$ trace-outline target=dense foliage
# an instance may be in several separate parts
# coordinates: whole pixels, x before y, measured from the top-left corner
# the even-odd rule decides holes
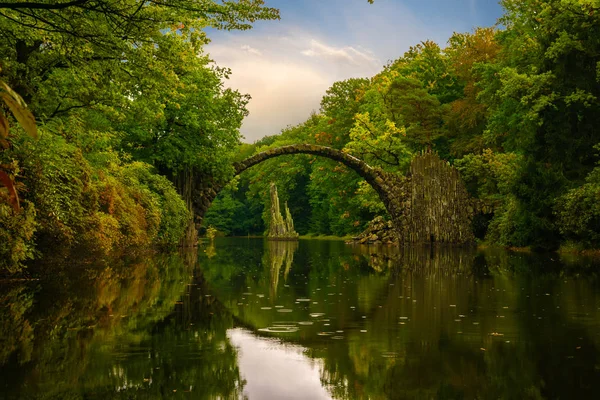
[[[582,247],[600,247],[600,189],[597,164],[600,118],[600,5],[590,0],[502,0],[505,13],[497,27],[476,29],[471,33],[455,33],[444,48],[431,41],[419,43],[370,79],[352,79],[335,83],[323,98],[320,111],[300,125],[286,129],[279,135],[265,138],[243,150],[242,154],[291,143],[316,143],[342,149],[390,172],[405,172],[413,153],[432,150],[458,167],[472,194],[482,201],[482,213],[474,219],[474,228],[478,238],[508,246],[530,246],[535,249],[556,249],[561,243],[572,242]],[[276,182],[281,198],[288,201],[299,233],[348,235],[360,231],[371,217],[384,211],[373,191],[353,173],[341,165],[312,157],[296,156],[271,160],[242,175],[236,191],[230,188],[216,201],[216,209],[227,208],[236,222],[233,228],[224,213],[207,215],[207,221],[228,233],[259,233],[265,228],[256,218],[257,213],[268,208],[268,186],[270,181]]]
[[[0,4],[0,77],[2,98],[0,148],[0,267],[14,272],[46,244],[89,247],[106,253],[130,246],[177,242],[195,232],[192,218],[199,192],[213,183],[228,181],[233,174],[232,161],[272,147],[296,143],[312,143],[341,149],[387,171],[404,174],[414,154],[433,150],[460,170],[471,193],[482,201],[481,213],[473,222],[478,238],[508,246],[554,249],[566,242],[582,247],[600,247],[600,191],[596,126],[600,126],[600,10],[597,2],[589,0],[502,0],[505,13],[498,26],[454,34],[444,47],[425,39],[370,79],[354,78],[334,83],[322,98],[321,107],[304,122],[250,145],[240,143],[239,129],[250,97],[223,86],[230,72],[213,64],[202,49],[208,41],[204,28],[247,29],[257,20],[278,18],[278,11],[264,6],[262,0],[234,1],[190,0],[137,2],[132,0],[77,0],[63,3],[18,1]],[[204,224],[234,235],[263,234],[268,218],[270,182],[276,183],[282,201],[288,203],[299,234],[353,235],[362,230],[370,219],[386,212],[374,191],[353,172],[337,162],[312,156],[288,156],[272,159],[244,173],[225,188],[205,217]],[[10,105],[11,100],[27,104],[36,122]],[[38,140],[24,133],[36,129]]]
[[[262,0],[236,1],[191,0],[141,2],[132,0],[77,0],[63,3],[49,1],[0,3],[0,79],[3,84],[2,98],[16,119],[6,109],[1,112],[0,170],[7,184],[0,188],[0,268],[15,271],[43,245],[85,246],[105,253],[128,247],[178,243],[191,222],[192,209],[190,181],[181,177],[226,176],[231,174],[229,156],[239,141],[239,128],[246,111],[247,96],[223,87],[229,71],[212,65],[202,48],[208,41],[204,28],[247,29],[257,20],[278,18],[278,11],[264,6]],[[13,92],[36,118],[39,141],[31,140],[22,133],[32,124],[20,118],[3,94]],[[23,206],[18,210],[5,200],[16,199],[17,192]]]

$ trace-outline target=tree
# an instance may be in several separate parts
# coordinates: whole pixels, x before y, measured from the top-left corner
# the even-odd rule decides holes
[[[393,116],[395,116],[395,123],[401,126],[405,126],[407,139],[413,150],[425,147],[431,152],[435,140],[439,138],[444,134],[443,117],[445,109],[440,102],[437,97],[431,94],[423,87],[421,82],[413,78],[409,78],[402,76],[398,76],[392,82],[389,88],[388,95],[388,106]]]
[[[349,134],[351,129],[354,124],[354,115],[359,112],[365,90],[367,90],[369,85],[369,80],[363,79],[352,78],[347,80],[335,82],[326,92],[321,101],[321,113],[326,119],[328,125],[322,125],[323,131],[326,135],[321,134],[323,140],[326,136],[328,140],[327,145],[337,148],[342,148],[344,144],[350,140]]]
[[[168,42],[165,33],[171,31],[182,37],[193,54],[197,54],[207,41],[203,28],[211,26],[223,29],[248,29],[255,20],[279,18],[277,10],[263,6],[263,0],[254,0],[241,2],[227,1],[220,3],[209,0],[148,1],[142,2],[131,0],[90,0],[58,3],[47,1],[37,3],[29,2],[0,3],[0,29],[2,36],[1,52],[9,56],[1,61],[9,83],[32,106],[38,118],[45,119],[64,114],[81,107],[120,106],[130,97],[135,97],[144,86],[145,76],[159,74],[165,85],[156,87],[157,92],[166,87],[176,87],[177,65],[173,60],[157,54]],[[58,90],[53,90],[58,83],[63,83]],[[84,87],[76,82],[86,83]]]
[[[594,130],[600,122],[598,72],[600,48],[600,16],[597,3],[588,1],[570,0],[520,1],[506,0],[501,2],[507,11],[501,22],[508,28],[497,35],[502,48],[496,61],[480,68],[482,76],[480,99],[489,107],[489,118],[485,138],[490,145],[525,155],[525,167],[513,191],[518,203],[519,213],[515,214],[517,230],[521,233],[518,245],[530,244],[542,248],[555,248],[560,240],[553,211],[554,201],[570,187],[580,184],[594,167],[596,159],[592,147],[599,142]]]
[[[455,33],[449,40],[449,46],[443,51],[449,60],[451,70],[464,87],[463,96],[453,101],[446,118],[449,136],[452,140],[451,151],[456,156],[472,153],[481,153],[485,147],[483,136],[487,121],[488,113],[488,106],[477,98],[481,90],[481,74],[479,70],[487,64],[494,62],[500,50],[500,46],[496,37],[498,31],[494,28],[476,28],[473,33]]]

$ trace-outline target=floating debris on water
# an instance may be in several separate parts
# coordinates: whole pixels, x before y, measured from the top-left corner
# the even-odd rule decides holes
[[[296,332],[300,329],[299,328],[295,326],[275,326],[271,327],[257,329],[262,332],[279,333],[292,333]]]

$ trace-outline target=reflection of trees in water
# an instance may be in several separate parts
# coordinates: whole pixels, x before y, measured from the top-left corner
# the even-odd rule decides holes
[[[298,241],[266,241],[266,249],[263,258],[263,266],[267,266],[269,269],[270,283],[270,295],[272,300],[276,299],[281,269],[284,268],[284,281],[287,281],[287,278],[293,264],[294,254],[298,248]]]
[[[471,251],[439,248],[432,252],[417,249],[401,252],[386,251],[373,257],[373,249],[356,253],[388,262],[392,260],[394,266],[387,293],[367,315],[364,332],[353,331],[345,332],[346,340],[324,344],[308,344],[311,356],[323,359],[322,380],[335,398],[399,399],[404,398],[480,398],[539,399],[549,397],[592,397],[600,388],[595,367],[599,360],[597,334],[572,319],[573,312],[565,313],[564,308],[580,309],[584,304],[593,317],[600,321],[600,314],[596,311],[599,300],[598,291],[585,281],[556,279],[554,274],[514,274],[530,261],[528,257],[511,254],[503,256],[501,270],[497,269],[498,256]],[[588,349],[586,353],[577,353],[577,346]],[[534,262],[545,265],[543,257]],[[502,293],[500,302],[493,293]],[[546,310],[540,320],[541,310]]]
[[[214,241],[215,240],[211,240],[209,244],[204,251],[205,252],[207,257],[210,259],[216,256],[217,254],[216,247]]]
[[[22,285],[15,286],[0,286],[0,338],[0,365],[6,363],[11,355],[15,353],[19,353],[19,359],[23,362],[30,361],[34,336],[33,333],[33,328],[27,316],[33,304],[35,289]]]
[[[310,356],[323,360],[322,380],[335,398],[481,398],[532,399],[548,397],[581,398],[593,398],[592,393],[600,391],[600,381],[594,368],[599,364],[598,349],[600,338],[590,320],[599,321],[600,296],[595,275],[585,275],[585,279],[570,279],[582,270],[565,269],[550,258],[534,255],[442,247],[397,249],[384,247],[353,247],[351,252],[335,243],[301,242],[293,258],[295,263],[287,278],[290,288],[274,285],[279,291],[277,302],[294,309],[289,321],[308,320],[306,312],[326,312],[331,328],[315,325],[301,329],[297,335],[278,336],[282,340],[303,345]],[[265,248],[261,245],[234,248],[236,252],[227,251],[219,244],[219,254],[205,271],[211,278],[211,287],[221,286],[228,306],[248,328],[262,328],[272,323],[272,310],[266,312],[254,301],[237,306],[244,292],[262,293],[287,269],[282,251],[273,250],[273,256],[264,254]],[[291,305],[300,297],[317,297],[318,305],[304,312]],[[318,336],[309,329],[343,331],[343,341]],[[343,292],[343,296],[329,297],[325,292]],[[336,299],[324,308],[327,299]]]
[[[192,269],[196,262],[196,254],[186,254],[183,258],[177,255],[162,256],[142,255],[125,261],[110,260],[100,265],[88,262],[77,264],[71,259],[69,268],[54,279],[28,286],[14,286],[0,294],[0,397],[13,398],[65,398],[88,392],[95,397],[130,398],[141,395],[145,398],[160,398],[192,388],[193,396],[230,398],[239,395],[243,385],[236,362],[236,351],[228,342],[225,332],[233,323],[214,298],[208,297],[202,276],[194,273]]]

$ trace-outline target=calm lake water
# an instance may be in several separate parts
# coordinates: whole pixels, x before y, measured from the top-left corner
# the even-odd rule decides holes
[[[385,247],[361,247],[326,241],[268,242],[261,239],[220,239],[183,254],[131,256],[120,260],[66,260],[52,266],[37,265],[44,278],[38,281],[0,283],[0,399],[237,399],[595,399],[600,397],[600,264],[586,258],[531,255],[492,250],[479,251],[444,248],[415,248],[402,251]]]

